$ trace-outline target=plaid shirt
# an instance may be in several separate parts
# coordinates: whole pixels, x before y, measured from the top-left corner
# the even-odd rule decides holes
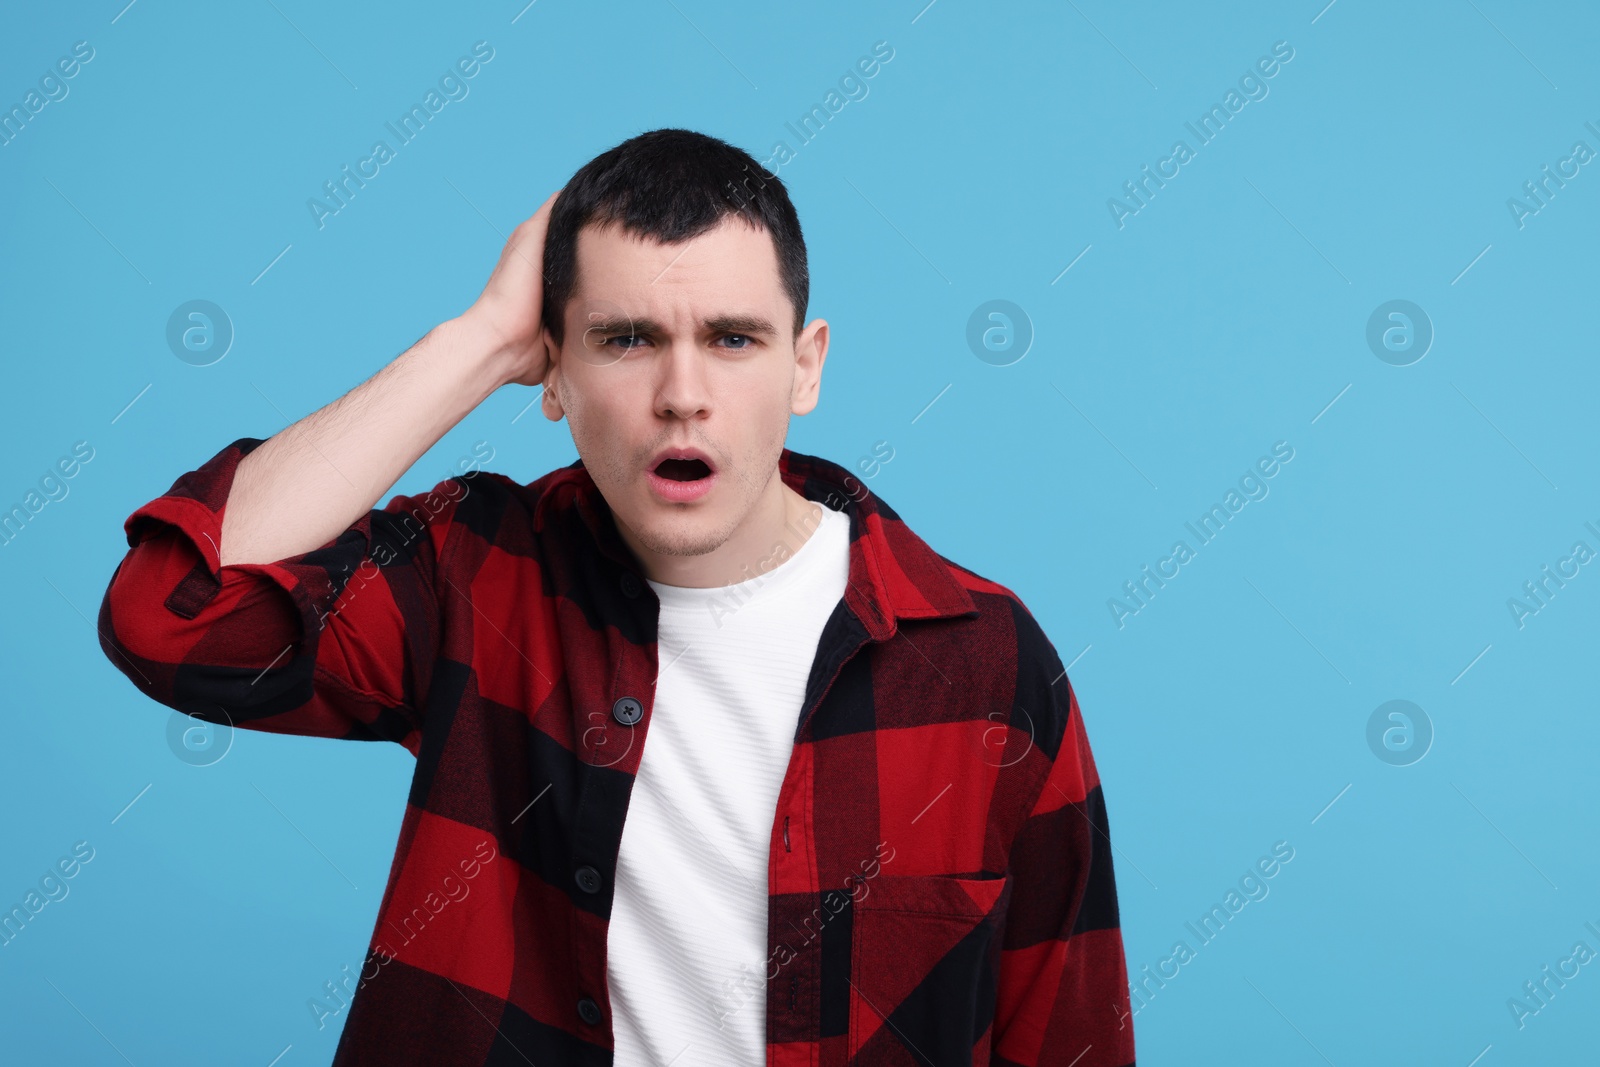
[[[110,581],[99,615],[102,650],[150,698],[197,718],[260,731],[399,743],[417,759],[394,859],[334,1065],[610,1065],[614,1060],[605,950],[615,867],[629,795],[652,718],[658,604],[581,460],[526,484],[476,469],[417,496],[397,495],[319,549],[268,564],[218,564],[222,516],[239,459],[262,442],[242,437],[126,518],[128,552]],[[1079,707],[1056,652],[1018,596],[936,554],[879,498],[836,463],[784,449],[779,474],[796,493],[850,515],[849,582],[819,639],[769,840],[767,973],[707,1011],[763,1010],[769,1067],[928,1064],[1125,1067],[1135,1056],[1106,810]]]

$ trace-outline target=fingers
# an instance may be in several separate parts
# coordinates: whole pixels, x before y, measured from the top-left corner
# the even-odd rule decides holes
[[[559,189],[545,200],[532,216],[520,223],[514,231],[509,244],[514,245],[520,250],[526,251],[531,258],[535,252],[542,255],[543,245],[548,229],[549,218],[556,200],[560,194]]]
[[[544,241],[553,204],[560,194],[559,190],[547,198],[536,212],[513,230],[491,275],[490,284],[502,289],[509,294],[541,291],[543,281],[542,262]]]

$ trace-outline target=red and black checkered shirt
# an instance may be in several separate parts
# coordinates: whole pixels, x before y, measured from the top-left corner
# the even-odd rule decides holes
[[[614,1062],[606,948],[615,866],[632,784],[649,731],[657,670],[657,602],[581,460],[525,485],[484,470],[449,478],[421,496],[397,495],[322,547],[271,564],[219,564],[222,517],[238,462],[262,441],[242,437],[126,518],[127,554],[112,577],[98,616],[103,651],[148,697],[199,719],[268,732],[399,743],[417,758],[393,864],[334,1064],[604,1066]],[[850,516],[848,588],[820,635],[769,840],[766,1067],[874,1064],[1125,1067],[1135,1056],[1107,815],[1079,706],[1055,649],[1016,594],[938,555],[883,501],[836,463],[784,449],[779,472],[790,489]]]

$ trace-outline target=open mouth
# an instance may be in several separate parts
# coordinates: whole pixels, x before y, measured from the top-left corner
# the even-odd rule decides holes
[[[708,476],[711,472],[709,466],[701,459],[665,459],[655,467],[654,472],[661,477],[672,481],[683,482],[697,481]]]
[[[710,493],[718,478],[718,472],[697,448],[669,449],[679,454],[663,456],[647,473],[647,483],[657,500],[670,504],[687,504],[703,499]]]

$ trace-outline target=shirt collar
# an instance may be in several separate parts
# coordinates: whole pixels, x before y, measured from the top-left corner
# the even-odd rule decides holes
[[[806,499],[846,513],[850,521],[850,558],[845,602],[862,622],[872,640],[883,641],[893,637],[900,619],[926,619],[978,614],[971,596],[952,572],[952,567],[916,534],[883,499],[872,493],[860,479],[832,461],[784,448],[779,457],[779,473],[786,485]],[[559,480],[571,483],[574,504],[599,553],[625,568],[637,572],[637,562],[616,529],[611,510],[580,459],[562,470]]]

